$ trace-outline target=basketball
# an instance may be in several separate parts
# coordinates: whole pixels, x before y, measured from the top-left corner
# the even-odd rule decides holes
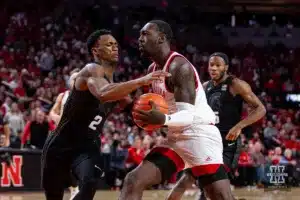
[[[135,114],[136,112],[136,110],[140,110],[147,111],[151,110],[150,100],[151,101],[152,101],[156,104],[157,108],[161,112],[165,114],[168,114],[168,105],[163,96],[156,94],[152,93],[148,93],[143,95],[142,95],[138,98],[134,104],[133,111],[132,110],[133,119],[137,126],[147,131],[151,131],[157,129],[161,127],[161,125],[154,125],[140,124],[140,123],[136,121],[139,120],[137,115]]]

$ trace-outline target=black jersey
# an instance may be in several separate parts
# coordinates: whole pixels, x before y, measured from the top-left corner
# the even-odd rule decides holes
[[[233,96],[230,91],[229,88],[232,82],[233,77],[229,76],[226,80],[216,86],[214,86],[212,81],[209,81],[205,90],[209,106],[210,106],[216,115],[217,118],[216,125],[219,129],[222,135],[222,137],[225,137],[228,131],[240,121],[242,112],[243,100],[241,96],[239,95]]]
[[[65,104],[60,122],[59,123],[53,134],[57,135],[58,138],[63,139],[60,141],[66,141],[70,144],[76,145],[85,142],[83,141],[93,140],[97,138],[101,132],[106,119],[108,115],[116,104],[115,102],[109,103],[102,103],[94,96],[93,96],[89,90],[83,91],[76,90],[75,86],[71,91],[69,96]]]

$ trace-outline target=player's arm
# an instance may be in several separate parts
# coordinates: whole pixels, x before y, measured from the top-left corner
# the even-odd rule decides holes
[[[173,89],[177,108],[177,112],[170,115],[166,115],[162,113],[157,110],[154,102],[150,102],[153,108],[151,111],[145,111],[139,110],[137,114],[137,118],[141,121],[146,124],[156,124],[169,126],[174,127],[179,127],[191,125],[193,123],[195,106],[194,105],[195,101],[196,91],[195,77],[193,69],[188,62],[184,59],[180,57],[176,57],[171,63],[169,71],[171,75],[170,79],[170,83],[173,85]]]
[[[195,109],[196,86],[195,73],[192,67],[185,59],[179,57],[174,59],[170,66],[169,72],[171,73],[171,83],[173,86],[174,95],[176,103],[177,111],[176,113],[170,115],[166,115],[164,125],[176,127],[179,126],[187,126],[192,124],[194,119],[193,113]]]
[[[251,107],[251,111],[247,117],[241,121],[236,125],[242,129],[256,122],[262,118],[266,113],[266,110],[264,106],[257,96],[254,94],[249,84],[242,80],[235,78],[233,81],[232,86],[234,93],[240,95],[247,104]]]
[[[65,94],[61,93],[60,93],[56,99],[56,101],[54,105],[49,113],[49,115],[50,119],[54,121],[56,125],[57,125],[60,120],[61,116],[61,110],[60,112],[63,96]]]
[[[121,83],[108,83],[108,81],[104,78],[104,72],[103,68],[102,71],[98,69],[97,74],[93,73],[90,73],[90,77],[88,77],[86,84],[91,93],[102,102],[107,102],[121,100],[135,90],[144,85],[149,85],[152,81],[157,80],[161,80],[162,77],[169,76],[169,73],[161,71],[157,71],[140,78],[133,80]],[[78,82],[76,78],[75,86],[76,88],[80,87]]]
[[[3,130],[5,135],[6,141],[5,142],[5,146],[8,146],[6,147],[10,146],[10,137],[11,133],[8,123],[5,122],[3,128]]]

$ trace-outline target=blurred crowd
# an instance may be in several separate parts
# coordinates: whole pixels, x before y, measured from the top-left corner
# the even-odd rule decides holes
[[[69,89],[68,81],[70,72],[76,68],[81,68],[91,60],[85,45],[85,40],[94,28],[88,19],[64,15],[58,20],[41,10],[33,13],[22,11],[11,13],[1,12],[0,21],[6,22],[0,25],[6,33],[0,34],[2,43],[0,51],[0,101],[1,105],[0,114],[0,147],[41,149],[50,131],[55,129],[55,125],[48,117],[49,111],[53,105],[58,94]],[[243,147],[239,161],[239,169],[234,173],[237,185],[262,185],[268,181],[264,170],[265,166],[281,164],[288,166],[291,184],[298,184],[300,177],[296,169],[300,169],[300,149],[299,132],[300,112],[298,108],[287,109],[282,100],[281,95],[290,92],[300,92],[300,79],[299,50],[286,48],[282,45],[262,48],[258,48],[252,45],[229,47],[223,44],[205,49],[198,47],[187,41],[181,39],[190,32],[187,30],[189,17],[185,16],[177,26],[172,25],[178,41],[174,44],[173,48],[184,54],[196,67],[203,81],[208,80],[207,65],[209,54],[215,51],[223,51],[230,56],[230,71],[250,84],[257,95],[261,98],[267,109],[267,116],[252,126],[245,129],[242,135]],[[102,146],[101,150],[105,156],[107,168],[110,174],[108,181],[112,188],[119,188],[126,173],[138,165],[153,146],[162,143],[165,139],[166,133],[164,129],[148,133],[135,126],[131,119],[130,110],[120,113],[113,113],[106,122],[101,138]],[[146,73],[148,61],[140,59],[136,46],[139,30],[147,18],[139,16],[142,12],[119,12],[117,7],[110,7],[113,31],[123,30],[115,36],[120,41],[121,49],[120,63],[115,76],[115,81],[124,81],[136,78]],[[131,95],[135,98],[143,93],[143,87]],[[243,111],[244,118],[250,109],[245,105]],[[159,10],[157,17],[161,17],[163,11]],[[170,182],[177,181],[175,176]]]

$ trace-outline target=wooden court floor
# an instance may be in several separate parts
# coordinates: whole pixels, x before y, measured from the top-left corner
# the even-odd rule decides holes
[[[239,198],[244,198],[247,200],[300,200],[300,188],[296,188],[289,191],[275,191],[267,192],[261,189],[259,190],[250,190],[246,188],[242,189],[238,189],[234,190],[234,194]],[[17,192],[13,193],[7,192],[0,192],[0,200],[41,200],[45,199],[42,192]],[[152,190],[154,191],[146,191],[144,194],[143,200],[164,200],[168,191],[158,191]],[[93,200],[117,200],[119,192],[107,191],[97,191],[96,196]],[[195,200],[195,195],[187,197],[186,195],[182,200]],[[64,200],[68,200],[70,194],[66,192]]]

